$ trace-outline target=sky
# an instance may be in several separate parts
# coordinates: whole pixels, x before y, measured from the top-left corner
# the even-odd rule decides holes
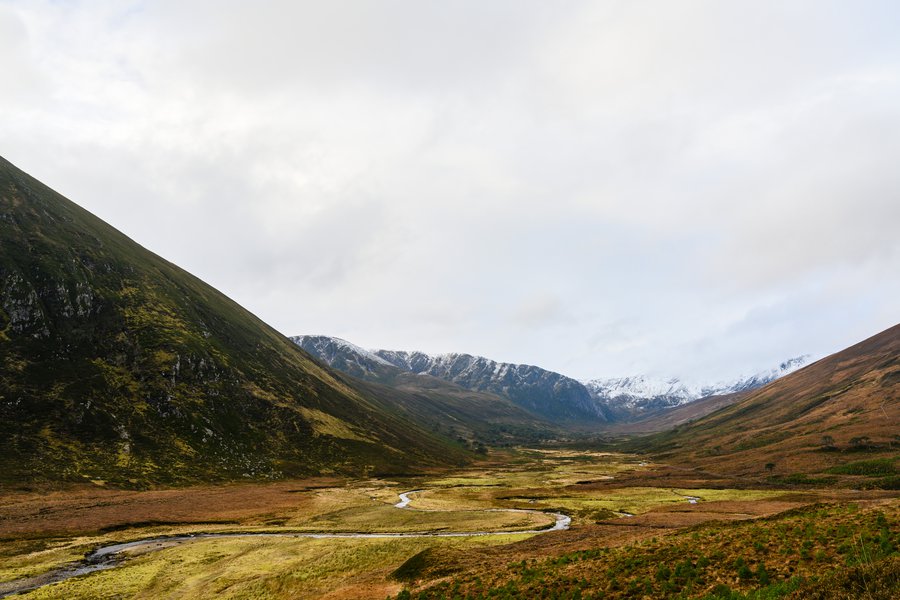
[[[893,1],[773,0],[594,1],[492,0],[264,1],[204,0],[0,0],[0,154],[141,243],[220,289],[286,335],[327,333],[372,348],[474,353],[509,362],[534,364],[582,379],[642,374],[712,382],[751,373],[804,353],[823,357],[898,323],[900,280],[900,5]]]

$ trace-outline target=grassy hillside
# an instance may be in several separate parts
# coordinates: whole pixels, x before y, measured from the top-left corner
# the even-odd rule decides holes
[[[526,412],[507,399],[490,393],[471,391],[433,377],[404,373],[386,383],[354,381],[354,385],[376,399],[382,399],[386,405],[394,406],[404,415],[432,431],[445,436],[473,449],[482,449],[485,444],[496,446],[538,443],[544,440],[557,439],[564,434],[558,426],[546,422]]]
[[[680,425],[696,420],[720,409],[735,403],[746,397],[752,390],[734,393],[710,396],[689,402],[684,404],[655,411],[639,420],[620,424],[610,427],[609,431],[617,433],[650,433],[668,430]]]
[[[654,452],[663,460],[735,473],[762,475],[788,483],[829,483],[842,478],[855,485],[897,488],[900,469],[900,329],[898,325],[770,384],[739,401],[700,419],[662,434],[637,441],[631,447]],[[823,473],[820,477],[802,477],[811,473]]]
[[[213,479],[268,478],[325,472],[397,471],[434,463],[458,462],[466,457],[462,450],[373,403],[320,366],[291,342],[215,289],[149,251],[0,158],[0,478],[6,482],[95,479],[133,485]]]

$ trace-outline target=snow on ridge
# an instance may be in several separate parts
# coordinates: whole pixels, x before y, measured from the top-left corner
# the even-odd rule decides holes
[[[402,369],[413,373],[426,374],[454,381],[489,381],[506,386],[513,381],[523,382],[544,373],[561,378],[554,385],[559,388],[566,381],[581,384],[596,402],[609,403],[641,410],[646,407],[659,405],[676,406],[709,396],[726,394],[758,388],[811,363],[811,355],[804,355],[789,359],[770,369],[728,381],[698,383],[674,377],[664,378],[641,375],[596,379],[579,382],[561,374],[530,365],[500,362],[485,357],[455,352],[433,355],[418,351],[367,350],[343,339],[329,336],[304,335],[290,338],[300,346],[308,345],[327,361],[334,361],[336,355],[347,354],[357,357],[354,361],[364,371],[368,372],[372,363]]]
[[[698,383],[684,380],[676,377],[662,378],[640,375],[580,381],[594,397],[617,399],[626,404],[664,398],[678,405],[709,396],[732,393],[757,388],[803,367],[811,362],[811,355],[803,355],[786,360],[772,369],[723,381]],[[469,354],[453,352],[434,355],[419,351],[396,351],[372,350],[376,357],[389,356],[399,360],[412,370],[449,374],[463,376],[485,369],[489,370],[493,378],[502,379],[511,371],[540,368],[524,364],[507,363]],[[414,361],[421,363],[419,369],[412,368]],[[398,362],[390,362],[396,367]]]
[[[737,392],[759,387],[804,367],[811,362],[811,355],[803,355],[786,360],[774,368],[732,380],[701,384],[683,381],[678,378],[657,378],[641,375],[626,377],[595,379],[582,382],[594,396],[621,400],[626,403],[665,397],[680,404],[710,396]]]
[[[367,359],[386,366],[395,366],[386,360],[372,352],[341,338],[331,336],[319,335],[300,335],[289,338],[301,347],[305,341],[310,340],[314,345],[318,346],[322,342],[331,343],[340,348]]]

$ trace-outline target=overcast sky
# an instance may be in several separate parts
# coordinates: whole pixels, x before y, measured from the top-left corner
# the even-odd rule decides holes
[[[227,293],[285,334],[318,333],[340,336],[366,347],[470,352],[506,361],[535,364],[581,378],[645,373],[708,380],[736,377],[802,353],[828,354],[900,322],[900,5],[893,1],[773,1],[381,0],[365,1],[109,0],[0,0],[0,154],[148,247]]]

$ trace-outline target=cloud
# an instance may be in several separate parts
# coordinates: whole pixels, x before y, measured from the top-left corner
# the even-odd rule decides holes
[[[0,64],[8,75],[0,86],[0,153],[151,248],[215,285],[286,333],[332,333],[366,346],[482,353],[503,360],[543,365],[580,377],[646,372],[716,378],[774,364],[792,354],[831,352],[895,322],[896,273],[900,271],[900,180],[893,162],[900,149],[900,12],[891,2],[713,2],[416,2],[411,0],[320,2],[197,0],[189,2],[0,0]]]
[[[48,92],[42,71],[30,51],[28,31],[23,21],[15,12],[0,5],[0,68],[4,74],[0,81],[0,105],[8,109],[24,110],[29,103],[40,102],[42,93]]]

